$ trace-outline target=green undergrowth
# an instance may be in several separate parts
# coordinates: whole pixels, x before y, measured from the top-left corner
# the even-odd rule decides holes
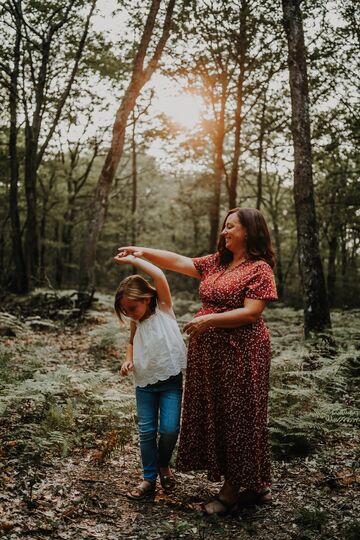
[[[134,420],[134,401],[131,386],[120,385],[117,373],[102,368],[88,369],[59,364],[58,351],[48,346],[44,347],[39,343],[21,344],[10,349],[4,344],[0,344],[0,405],[2,452],[25,463],[46,461],[52,455],[66,456],[75,449],[101,450],[99,461],[103,460],[107,437],[111,433],[112,447],[122,446],[132,437]]]
[[[3,426],[2,430],[3,446],[7,453],[28,456],[42,456],[42,460],[52,453],[65,456],[75,449],[89,449],[104,448],[109,432],[113,446],[122,446],[134,433],[134,401],[131,381],[119,381],[118,370],[124,354],[128,328],[120,325],[112,310],[110,298],[103,295],[98,303],[99,310],[92,313],[95,318],[98,312],[101,322],[93,324],[87,335],[86,363],[77,365],[77,344],[73,345],[73,359],[65,364],[60,352],[50,341],[14,340],[12,348],[4,341],[0,343],[0,414]],[[270,387],[270,428],[274,457],[283,459],[310,454],[326,435],[335,433],[351,437],[360,424],[358,391],[360,375],[360,319],[358,311],[336,311],[332,313],[333,335],[322,335],[305,342],[302,333],[302,312],[282,306],[267,308],[266,319],[271,333],[273,354]],[[198,306],[193,300],[178,299],[177,303],[181,308],[181,319],[189,319]]]
[[[270,427],[274,456],[280,458],[287,458],[295,456],[305,456],[311,453],[326,436],[334,434],[353,437],[355,432],[360,426],[359,392],[360,370],[360,320],[356,310],[332,312],[332,334],[322,334],[305,341],[302,337],[302,313],[288,308],[275,308],[267,311],[267,319],[272,338],[273,354],[270,387]]]

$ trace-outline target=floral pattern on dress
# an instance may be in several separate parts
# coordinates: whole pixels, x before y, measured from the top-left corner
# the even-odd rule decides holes
[[[210,328],[190,339],[184,400],[184,405],[177,462],[178,470],[184,472],[191,470],[207,470],[209,480],[220,481],[223,475],[234,487],[258,490],[271,484],[271,469],[267,428],[267,414],[270,360],[271,356],[269,336],[264,320],[261,316],[255,323],[236,328]],[[195,316],[213,313],[219,313],[243,307],[245,298],[260,299],[271,301],[277,299],[275,280],[271,267],[264,261],[246,261],[231,268],[220,264],[219,253],[193,259],[194,264],[201,277],[199,290],[202,306]]]

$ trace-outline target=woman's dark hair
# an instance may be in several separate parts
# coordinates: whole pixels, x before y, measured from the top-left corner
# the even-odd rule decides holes
[[[235,208],[228,211],[222,226],[223,231],[227,219],[231,214],[236,213],[240,223],[245,228],[247,233],[246,246],[247,257],[251,260],[264,260],[273,268],[275,265],[275,252],[271,242],[269,230],[266,222],[261,212],[253,208]],[[221,264],[229,264],[233,258],[233,253],[225,247],[225,239],[223,235],[220,235],[217,248],[220,256],[220,260]]]
[[[121,306],[121,301],[124,296],[131,300],[141,300],[145,298],[151,298],[149,306],[152,313],[153,311],[154,313],[157,302],[157,291],[146,279],[141,276],[136,274],[125,278],[119,285],[116,291],[114,305],[115,311],[121,322],[123,320],[122,316],[125,315]]]

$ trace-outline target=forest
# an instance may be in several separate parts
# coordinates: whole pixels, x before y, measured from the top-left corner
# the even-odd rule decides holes
[[[359,6],[357,0],[144,0],[50,0],[0,0],[0,72],[0,374],[0,533],[12,538],[192,538],[359,539],[359,403],[360,311],[359,56],[360,47]],[[256,207],[267,219],[276,253],[275,274],[279,300],[264,311],[272,340],[269,427],[273,457],[275,503],[268,509],[255,508],[234,518],[208,520],[192,511],[193,494],[203,499],[215,490],[203,474],[180,475],[176,496],[158,495],[153,504],[131,504],[125,497],[126,486],[139,470],[134,399],[131,380],[118,378],[129,329],[119,325],[113,310],[113,294],[120,280],[132,273],[131,267],[113,263],[119,246],[134,245],[164,249],[192,257],[215,253],[221,225],[229,207]],[[168,272],[180,328],[192,318],[199,305],[197,280]]]

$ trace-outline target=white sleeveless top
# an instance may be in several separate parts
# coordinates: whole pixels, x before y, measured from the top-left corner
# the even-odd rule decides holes
[[[156,307],[155,312],[143,321],[134,321],[137,326],[133,341],[134,380],[136,385],[141,387],[161,381],[165,380],[172,376],[179,374],[181,370],[186,368],[186,348],[179,328],[176,319],[169,314]]]

